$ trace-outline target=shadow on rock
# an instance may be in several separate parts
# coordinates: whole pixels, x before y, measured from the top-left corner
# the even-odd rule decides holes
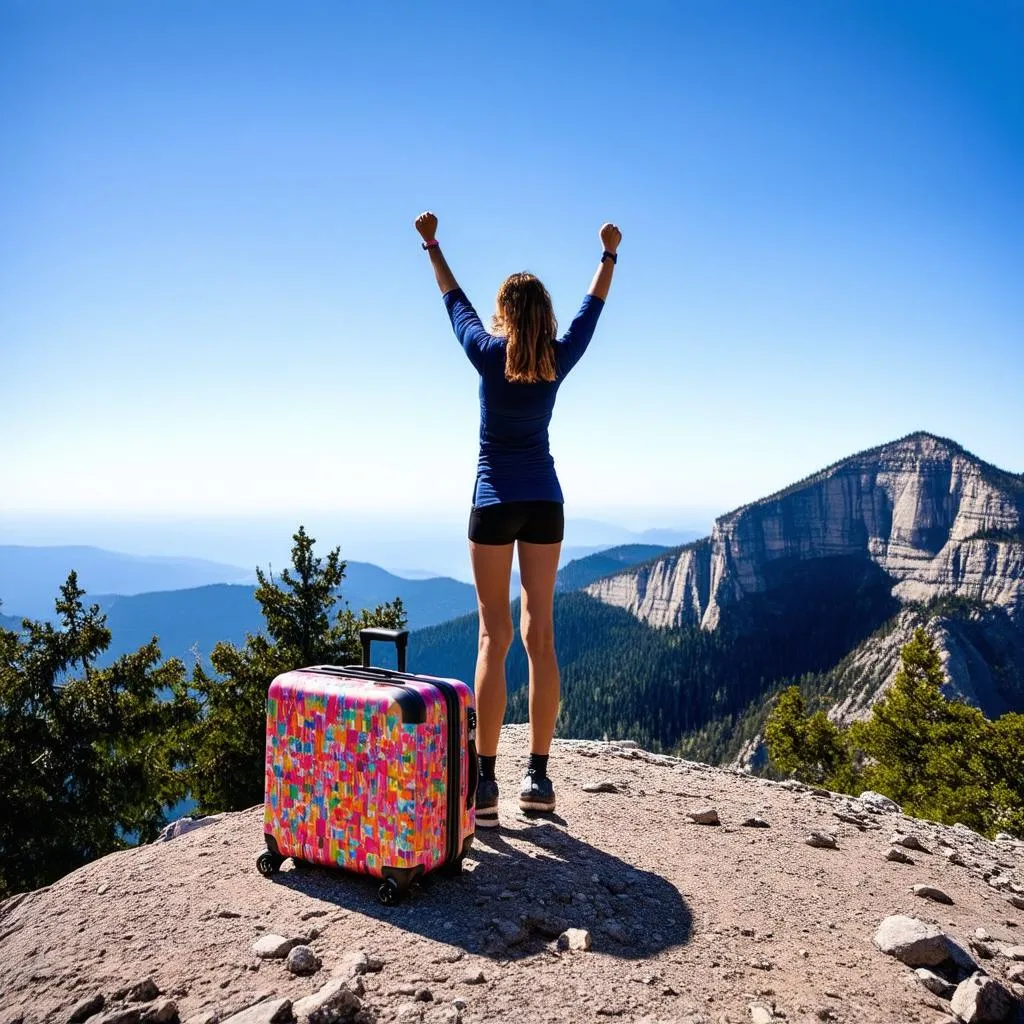
[[[558,824],[561,819],[516,817],[499,830],[479,830],[461,876],[427,875],[394,907],[377,902],[378,880],[308,865],[276,874],[273,881],[320,900],[469,952],[504,960],[524,958],[557,947],[559,934],[570,928],[587,930],[594,951],[628,960],[645,958],[690,941],[692,919],[690,909],[678,890],[657,874],[636,869],[626,862],[580,841]]]

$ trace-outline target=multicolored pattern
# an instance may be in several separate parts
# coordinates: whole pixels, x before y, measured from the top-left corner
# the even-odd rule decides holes
[[[427,704],[425,723],[404,725],[394,688],[366,680],[299,669],[276,678],[268,692],[265,807],[265,831],[275,837],[282,855],[381,876],[384,868],[435,867],[444,861],[447,849],[448,719],[443,692],[426,682],[411,682]],[[465,807],[468,784],[467,715],[463,712],[461,742],[460,841],[474,829],[473,810]],[[449,680],[457,689],[465,711],[474,704],[472,691],[463,683]]]

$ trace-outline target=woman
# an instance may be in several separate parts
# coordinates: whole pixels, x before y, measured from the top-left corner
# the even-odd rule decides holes
[[[563,497],[549,449],[548,430],[558,387],[588,346],[610,287],[622,232],[614,225],[606,222],[599,231],[604,250],[586,298],[567,332],[560,339],[550,297],[540,280],[528,273],[512,274],[500,287],[489,334],[449,269],[436,238],[437,216],[427,211],[414,221],[432,264],[455,334],[480,376],[480,452],[469,527],[469,548],[478,601],[480,626],[475,682],[478,716],[477,745],[481,760],[475,820],[480,827],[498,826],[498,787],[495,777],[495,760],[506,703],[505,659],[514,637],[509,595],[513,549],[517,543],[522,590],[521,631],[529,662],[529,710],[531,755],[518,797],[523,810],[552,812],[555,807],[554,790],[546,769],[559,703],[559,675],[554,646],[553,597],[564,526]]]

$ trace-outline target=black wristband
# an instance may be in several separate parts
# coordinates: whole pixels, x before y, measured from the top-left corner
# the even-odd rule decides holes
[[[601,262],[604,263],[606,259],[611,259],[613,264],[617,263],[617,254],[604,250],[601,257]]]

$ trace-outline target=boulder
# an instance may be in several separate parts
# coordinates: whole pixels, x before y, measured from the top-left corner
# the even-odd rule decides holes
[[[958,986],[952,998],[951,1007],[954,1013],[966,1024],[996,1024],[1007,1020],[1016,1008],[1017,1000],[1006,988],[993,978],[980,974],[974,974]]]

